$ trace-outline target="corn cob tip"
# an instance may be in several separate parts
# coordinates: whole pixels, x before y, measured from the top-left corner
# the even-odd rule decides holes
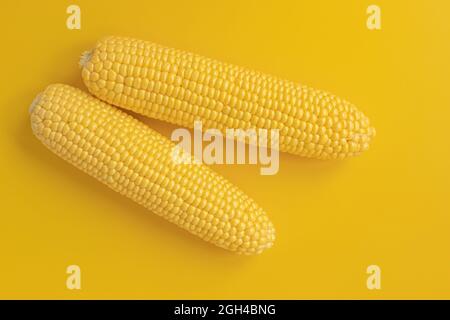
[[[374,127],[367,124],[365,128],[363,123],[361,130],[356,130],[352,133],[346,138],[344,140],[342,144],[342,150],[348,150],[352,152],[354,156],[360,155],[364,151],[368,150],[376,134],[376,131]]]
[[[81,55],[79,62],[79,64],[80,68],[81,68],[85,67],[90,60],[92,56],[93,51],[91,50],[87,51],[84,51]]]
[[[35,107],[39,102],[41,98],[42,94],[43,93],[39,93],[33,100],[28,109],[29,114],[31,115],[33,112],[35,108]]]

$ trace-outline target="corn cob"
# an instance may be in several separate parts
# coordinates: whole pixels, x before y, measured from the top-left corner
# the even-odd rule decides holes
[[[203,122],[203,129],[214,128],[222,131],[227,128],[254,129],[279,129],[279,150],[304,156],[323,159],[343,158],[357,155],[367,149],[375,131],[369,124],[369,119],[352,104],[332,94],[292,82],[183,51],[136,39],[117,37],[108,37],[98,42],[93,50],[84,54],[79,62],[82,67],[82,77],[90,92],[102,100],[147,116],[187,127],[193,127],[194,121],[199,120]]]
[[[31,124],[34,134],[53,152],[116,191],[128,197],[159,215],[196,235],[221,247],[243,254],[254,254],[272,246],[275,236],[275,232],[272,224],[265,213],[255,202],[225,179],[203,164],[178,164],[172,159],[174,143],[129,115],[75,88],[60,84],[55,84],[47,87],[35,100],[30,108]]]

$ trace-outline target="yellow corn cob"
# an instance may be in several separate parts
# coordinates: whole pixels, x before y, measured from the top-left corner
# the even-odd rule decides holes
[[[183,51],[169,48],[149,42],[134,39],[118,37],[108,37],[98,42],[93,50],[84,54],[80,62],[82,69],[82,77],[90,92],[99,98],[110,103],[144,115],[188,127],[193,127],[194,120],[203,120],[203,129],[215,128],[223,131],[227,128],[254,129],[260,128],[280,130],[279,149],[285,152],[322,159],[342,158],[357,155],[368,148],[370,141],[375,134],[374,128],[370,126],[368,118],[352,104],[329,93],[309,88],[292,82]]]
[[[204,165],[194,164],[177,164],[172,159],[174,143],[127,114],[75,88],[65,85],[55,84],[49,86],[35,100],[30,108],[32,131],[53,152],[110,187],[168,220],[204,239],[224,248],[243,254],[254,254],[272,246],[275,236],[274,228],[264,211],[251,199],[236,187]]]

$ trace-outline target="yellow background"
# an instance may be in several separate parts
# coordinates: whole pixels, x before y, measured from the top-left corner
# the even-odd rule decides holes
[[[450,88],[450,42],[449,3],[445,1],[375,1],[382,9],[382,31],[369,31],[366,27],[366,8],[373,1],[245,1],[241,0],[213,1],[75,1],[81,8],[82,30],[67,30],[66,25],[66,8],[72,1],[4,1],[0,15],[2,38],[1,62],[0,126],[1,221],[0,226],[0,298],[450,298],[450,170]],[[27,109],[35,95],[50,83],[61,82],[83,88],[77,62],[80,55],[104,35],[127,35],[149,40],[267,72],[333,92],[354,102],[370,117],[377,130],[377,136],[370,150],[360,157],[343,161],[319,161],[281,154],[279,174],[272,176],[260,176],[257,166],[216,166],[217,170],[253,197],[269,214],[277,229],[277,239],[274,247],[259,256],[238,256],[201,241],[117,194],[53,155],[31,133]],[[82,271],[82,291],[66,290],[66,266],[78,264]],[[366,288],[366,267],[372,264],[380,265],[382,272],[382,290],[371,291]],[[175,127],[151,120],[150,125],[168,136]]]

